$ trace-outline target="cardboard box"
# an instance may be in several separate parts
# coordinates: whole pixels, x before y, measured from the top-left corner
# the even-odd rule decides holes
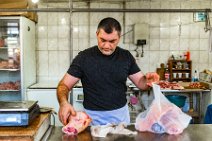
[[[2,9],[6,8],[4,9],[24,9],[37,8],[37,5],[31,2],[33,1],[29,0],[1,0],[0,3],[0,8]],[[38,17],[36,12],[22,12],[19,11],[15,12],[0,12],[0,16],[26,16],[24,17],[28,18],[33,21],[36,22],[38,21]]]
[[[203,81],[205,81],[211,83],[212,83],[212,74],[208,74],[203,72],[200,72],[199,75],[199,79]]]

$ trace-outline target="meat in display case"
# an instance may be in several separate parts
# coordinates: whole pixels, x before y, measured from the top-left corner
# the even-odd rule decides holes
[[[7,17],[3,16],[5,17],[0,17],[0,79],[0,101],[16,101],[25,100],[25,92],[27,87],[35,83],[36,74],[35,61],[35,23],[27,18],[21,16],[13,17]]]

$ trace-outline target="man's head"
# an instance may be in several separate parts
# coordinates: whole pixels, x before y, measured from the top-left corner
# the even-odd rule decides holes
[[[99,24],[96,32],[98,43],[98,47],[102,54],[107,55],[111,55],[115,50],[120,39],[121,33],[121,26],[119,22],[116,19],[109,17],[102,20],[101,20]]]

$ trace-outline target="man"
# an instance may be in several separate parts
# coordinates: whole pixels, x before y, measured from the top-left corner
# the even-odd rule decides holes
[[[83,105],[87,114],[93,119],[91,125],[103,125],[108,123],[112,123],[117,124],[121,122],[130,123],[130,118],[127,104],[126,93],[125,93],[127,89],[126,84],[127,77],[139,88],[143,90],[147,89],[151,83],[159,80],[159,76],[155,73],[147,73],[146,76],[141,72],[135,61],[135,60],[128,50],[125,50],[117,46],[120,40],[121,32],[121,27],[119,22],[113,18],[108,18],[102,19],[99,24],[96,33],[97,38],[98,42],[98,46],[91,47],[79,53],[73,61],[69,69],[63,78],[58,85],[57,92],[57,96],[60,107],[59,112],[59,118],[62,123],[66,125],[70,119],[71,115],[75,115],[76,113],[73,106],[68,102],[68,94],[75,84],[81,79],[83,87],[84,97]]]

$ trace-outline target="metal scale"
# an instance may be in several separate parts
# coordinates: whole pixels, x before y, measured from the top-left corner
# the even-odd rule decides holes
[[[0,126],[26,126],[28,125],[39,115],[40,111],[39,105],[36,103],[39,101],[15,101],[9,102],[11,101],[4,102],[6,101],[0,101]]]

